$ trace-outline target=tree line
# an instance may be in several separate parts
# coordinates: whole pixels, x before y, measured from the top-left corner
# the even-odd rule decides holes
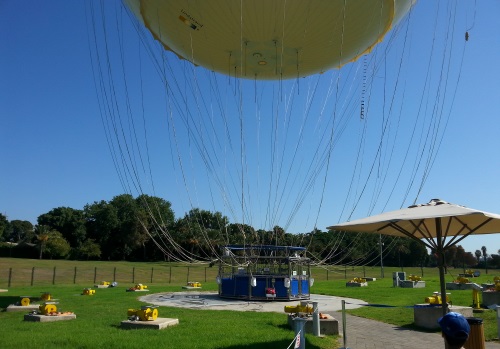
[[[258,229],[246,224],[230,223],[228,218],[221,213],[197,208],[191,210],[182,217],[176,219],[170,202],[158,197],[142,195],[135,198],[128,194],[121,194],[108,201],[103,200],[85,205],[82,210],[68,207],[58,207],[38,216],[36,225],[24,220],[10,220],[0,213],[0,256],[7,256],[27,258],[40,258],[86,260],[162,261],[179,260],[187,261],[197,259],[211,260],[217,257],[223,246],[231,244],[305,246],[313,258],[327,264],[380,265],[380,248],[382,244],[383,264],[387,266],[411,267],[437,265],[434,254],[428,252],[424,245],[413,239],[362,233],[358,234],[316,230],[304,233],[289,233],[279,226],[275,226],[270,230]],[[488,255],[485,246],[483,251],[467,252],[459,245],[448,249],[444,260],[447,266],[461,268],[478,266],[500,267],[500,256],[495,254]]]

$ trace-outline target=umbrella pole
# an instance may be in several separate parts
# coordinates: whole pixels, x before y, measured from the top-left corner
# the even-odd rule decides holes
[[[444,271],[444,251],[442,237],[442,231],[441,220],[438,218],[436,218],[436,225],[437,247],[436,251],[438,260],[438,266],[440,282],[442,306],[443,316],[447,314],[448,310],[448,305],[446,299],[446,287]]]
[[[441,251],[437,253],[439,261],[438,262],[439,276],[440,280],[441,294],[443,316],[447,314],[448,310],[448,305],[446,299],[446,286],[445,282],[444,269],[443,261],[444,257],[442,249]]]

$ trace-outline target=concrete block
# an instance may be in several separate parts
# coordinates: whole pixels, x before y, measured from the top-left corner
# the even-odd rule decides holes
[[[482,283],[481,286],[485,289],[495,289],[495,284],[493,283]]]
[[[400,287],[405,288],[425,288],[426,284],[425,285],[425,281],[415,281],[407,280],[404,280],[400,281]]]
[[[172,318],[159,318],[159,316],[156,320],[152,321],[134,321],[126,320],[121,322],[121,327],[125,329],[155,329],[159,330],[162,329],[179,324],[179,320]]]
[[[449,283],[446,283],[446,289],[449,290],[470,290],[474,289],[474,285],[471,283],[460,284],[462,283],[447,282]]]
[[[339,329],[338,320],[327,314],[323,314],[328,318],[324,319],[320,319],[320,335],[339,335]],[[307,319],[304,328],[305,333],[313,333],[313,321],[312,316],[310,316],[304,319]],[[294,316],[290,314],[288,317],[288,325],[294,330]]]
[[[26,314],[28,315],[24,315],[24,321],[41,322],[47,322],[64,321],[69,320],[76,319],[76,315],[74,314],[54,315],[32,314]]]
[[[346,285],[348,287],[363,287],[368,286],[368,283],[366,282],[358,283],[360,282],[347,282]]]
[[[106,285],[96,284],[98,285],[93,285],[97,288],[109,288],[110,286],[111,285]]]
[[[36,311],[39,309],[39,305],[37,304],[31,304],[27,306],[24,306],[11,304],[6,308],[6,312],[27,312]]]
[[[414,324],[419,327],[432,330],[439,329],[440,327],[437,321],[443,316],[442,310],[443,311],[441,306],[433,306],[429,307],[427,303],[423,304],[417,304],[414,310]],[[466,317],[473,317],[473,311],[472,307],[468,307],[458,306],[449,305],[449,311],[460,313]]]
[[[496,305],[500,305],[500,292],[494,291],[483,291],[482,294],[482,304],[487,307],[488,306],[496,304]]]

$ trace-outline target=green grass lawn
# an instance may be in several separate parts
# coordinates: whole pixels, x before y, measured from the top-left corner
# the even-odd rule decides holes
[[[1,348],[70,348],[93,349],[104,348],[108,349],[145,348],[213,349],[218,348],[236,349],[267,348],[288,348],[294,337],[294,332],[287,324],[287,314],[229,311],[196,310],[171,307],[159,307],[159,317],[175,318],[179,319],[179,325],[161,330],[142,329],[138,330],[125,330],[120,328],[120,322],[127,319],[127,308],[138,308],[143,304],[137,299],[145,293],[125,292],[126,286],[104,289],[96,289],[96,294],[91,296],[81,296],[84,286],[60,286],[48,287],[39,286],[14,288],[5,293],[0,293],[0,309],[19,301],[19,295],[39,296],[43,292],[50,291],[53,297],[58,299],[58,311],[72,311],[78,317],[74,320],[45,323],[23,321],[24,312],[0,312],[0,328]],[[306,348],[316,349],[338,348],[338,336],[328,336],[321,338],[306,334]],[[181,291],[181,286],[148,286],[151,292]],[[204,290],[215,289],[217,285],[213,282],[202,286]]]
[[[8,292],[0,293],[0,310],[18,301],[21,295],[40,296],[42,292],[48,291],[59,300],[58,310],[74,312],[77,316],[76,320],[48,323],[24,322],[22,312],[0,312],[0,334],[2,348],[22,348],[26,347],[49,348],[152,348],[223,348],[234,349],[269,348],[287,348],[293,340],[294,332],[288,327],[286,314],[188,309],[159,306],[159,317],[179,318],[180,325],[162,330],[125,330],[120,328],[120,322],[127,319],[127,308],[138,308],[144,304],[138,301],[141,294],[124,291],[132,285],[132,270],[135,270],[135,281],[148,285],[151,293],[180,291],[187,279],[203,282],[203,290],[216,290],[215,276],[218,268],[208,268],[204,265],[190,265],[189,275],[186,265],[158,263],[44,261],[0,258],[0,288],[9,288]],[[393,288],[392,283],[392,273],[396,268],[385,268],[385,278],[379,279],[380,269],[370,267],[328,268],[313,268],[314,285],[311,293],[348,297],[362,300],[372,304],[382,304],[396,306],[396,308],[363,307],[347,311],[351,314],[413,329],[413,309],[405,307],[425,302],[424,298],[439,290],[437,269],[405,269],[406,275],[424,273],[425,288]],[[84,287],[93,286],[92,282],[97,269],[97,281],[112,281],[115,268],[121,279],[117,288],[97,289],[95,296],[81,296]],[[497,339],[496,311],[487,310],[475,315],[483,319],[486,340]],[[306,338],[306,347],[310,349],[339,348],[338,338],[333,336],[318,338],[308,334]],[[472,302],[472,291],[451,291],[451,302],[456,305],[470,306]],[[377,281],[369,282],[368,287],[354,288],[345,285],[352,276],[377,276]],[[484,274],[472,281],[479,283],[490,282],[497,273],[490,270],[489,275]],[[11,287],[7,287],[7,276],[10,268],[17,274]],[[29,286],[32,266],[36,264],[36,279],[33,286]],[[451,281],[460,271],[456,270],[446,276],[447,281]],[[150,283],[152,267],[154,270],[154,283]],[[78,270],[77,280],[73,279],[75,266]],[[56,267],[56,281],[52,279]]]
[[[438,274],[425,277],[426,284],[426,288],[397,288],[393,287],[392,277],[369,282],[367,287],[346,287],[346,280],[322,281],[315,283],[313,292],[315,293],[353,298],[363,300],[371,304],[380,304],[396,306],[396,308],[363,307],[346,311],[350,314],[388,323],[403,327],[426,331],[416,328],[413,324],[413,308],[407,308],[416,304],[420,304],[424,303],[425,298],[440,290]],[[474,313],[474,316],[483,319],[485,336],[486,340],[498,340],[497,319],[496,310],[485,310],[480,313]],[[451,290],[449,296],[452,304],[463,306],[472,306],[472,290]],[[496,274],[490,274],[481,276],[471,281],[479,284],[491,281]],[[447,276],[447,280],[452,281],[451,277]]]

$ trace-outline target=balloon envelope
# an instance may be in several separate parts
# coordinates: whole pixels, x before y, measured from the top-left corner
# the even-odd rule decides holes
[[[251,79],[267,79],[272,80],[296,78],[324,72],[355,60],[372,49],[390,29],[411,7],[416,0],[372,0],[368,1],[352,0],[261,0],[243,1],[221,0],[126,0],[127,5],[138,18],[165,47],[184,59],[213,71],[232,76]]]

